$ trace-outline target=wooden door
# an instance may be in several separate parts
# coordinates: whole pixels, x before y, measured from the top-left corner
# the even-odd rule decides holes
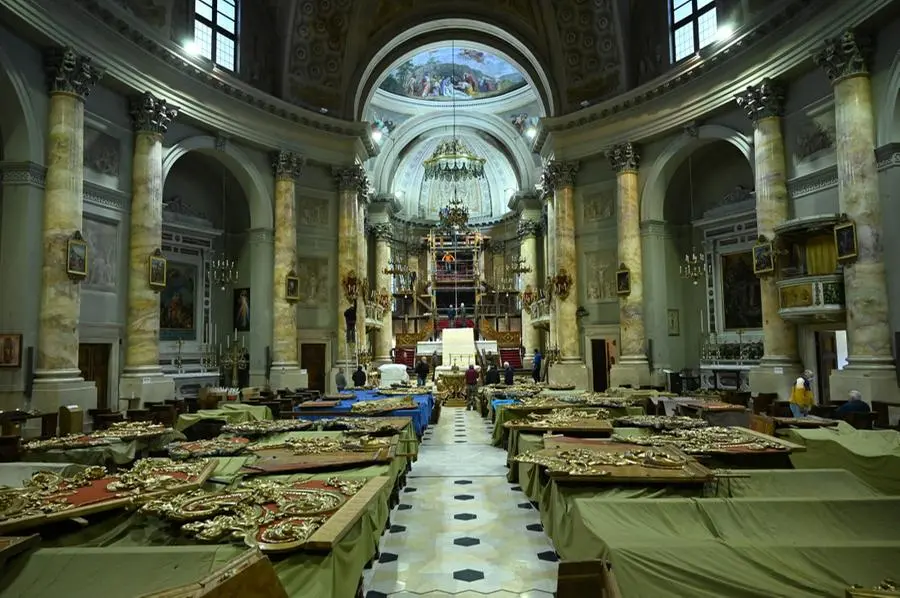
[[[306,369],[308,377],[308,385],[310,389],[318,390],[324,394],[326,391],[326,382],[325,378],[326,364],[326,345],[323,343],[301,343],[301,368]]]
[[[591,339],[593,390],[595,392],[605,392],[608,388],[609,361],[608,360],[606,339]]]
[[[79,367],[82,377],[87,381],[93,381],[97,388],[97,409],[109,409],[109,362],[112,344],[94,344],[88,343],[79,345]]]

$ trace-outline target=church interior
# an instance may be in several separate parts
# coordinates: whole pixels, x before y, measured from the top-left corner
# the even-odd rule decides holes
[[[900,598],[900,238],[889,234],[900,215],[900,1],[870,0],[0,0],[0,598],[448,597],[543,598]]]

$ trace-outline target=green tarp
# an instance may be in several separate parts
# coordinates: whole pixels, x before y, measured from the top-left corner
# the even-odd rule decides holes
[[[236,424],[251,421],[272,420],[273,416],[269,407],[262,405],[254,405],[239,403],[222,403],[219,409],[199,410],[195,413],[184,413],[178,416],[175,429],[179,431],[183,431],[198,422],[205,419],[214,419],[223,420],[230,424]]]
[[[881,492],[890,495],[900,495],[900,432],[893,430],[857,430],[842,421],[836,428],[805,429],[790,429],[779,431],[779,435],[792,442],[806,446],[808,451],[792,454],[791,460],[795,467],[807,469],[818,468],[838,468],[848,470]]]
[[[612,576],[622,598],[638,598],[662,596],[753,598],[819,598],[825,596],[842,597],[847,586],[856,583],[870,586],[900,573],[900,500],[894,497],[816,500],[804,497],[777,499],[642,499],[620,500],[575,499],[572,512],[576,536],[582,539],[577,560],[605,559],[611,564]]]

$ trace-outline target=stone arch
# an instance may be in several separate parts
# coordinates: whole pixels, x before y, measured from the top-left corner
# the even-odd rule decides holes
[[[382,150],[376,159],[371,172],[373,180],[378,186],[377,191],[386,193],[390,191],[392,179],[405,149],[423,134],[438,128],[452,126],[454,118],[450,109],[440,112],[431,112],[419,115],[403,123],[389,140],[390,147]],[[475,117],[464,114],[456,114],[456,126],[483,130],[491,135],[502,144],[512,159],[512,164],[522,190],[531,189],[537,182],[536,168],[530,150],[512,126],[496,115],[480,114]]]
[[[734,129],[719,125],[703,125],[698,127],[696,135],[684,134],[673,140],[656,159],[647,172],[641,199],[641,221],[663,221],[666,192],[670,181],[677,169],[687,156],[700,147],[716,141],[724,141],[731,144],[743,154],[755,172],[755,165],[752,144],[746,135]]]
[[[6,99],[3,103],[3,113],[0,117],[0,130],[3,146],[2,159],[8,161],[31,162],[43,164],[45,159],[43,136],[34,110],[35,104],[29,92],[29,87],[21,73],[7,52],[0,46],[0,89],[11,88],[12,94],[6,94]]]
[[[545,115],[554,115],[559,102],[558,92],[547,75],[550,69],[541,64],[534,51],[521,40],[504,28],[484,21],[456,18],[444,18],[410,24],[407,28],[384,44],[361,69],[354,73],[351,83],[356,89],[351,113],[358,119],[362,121],[365,107],[369,104],[380,81],[389,71],[423,46],[452,40],[467,41],[487,47],[499,57],[518,67],[538,96]]]
[[[163,158],[163,181],[164,183],[175,163],[188,152],[199,152],[215,158],[223,164],[239,182],[247,199],[250,216],[250,228],[273,228],[274,219],[272,202],[273,190],[271,181],[265,178],[253,164],[247,154],[230,142],[222,144],[217,142],[216,138],[209,136],[193,136],[182,140],[167,149]]]
[[[878,107],[877,118],[876,147],[880,147],[894,141],[895,131],[900,125],[900,114],[898,114],[898,98],[900,98],[900,65],[900,53],[897,53],[892,61],[889,78],[885,89],[883,98]]]

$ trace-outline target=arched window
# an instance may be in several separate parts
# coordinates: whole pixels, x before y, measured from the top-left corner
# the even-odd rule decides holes
[[[207,59],[212,61],[219,67],[235,72],[237,71],[237,53],[239,22],[239,11],[238,0],[195,0],[194,39],[200,55]]]
[[[673,62],[677,62],[694,54],[716,40],[718,31],[716,0],[670,0],[670,17],[671,47]]]

